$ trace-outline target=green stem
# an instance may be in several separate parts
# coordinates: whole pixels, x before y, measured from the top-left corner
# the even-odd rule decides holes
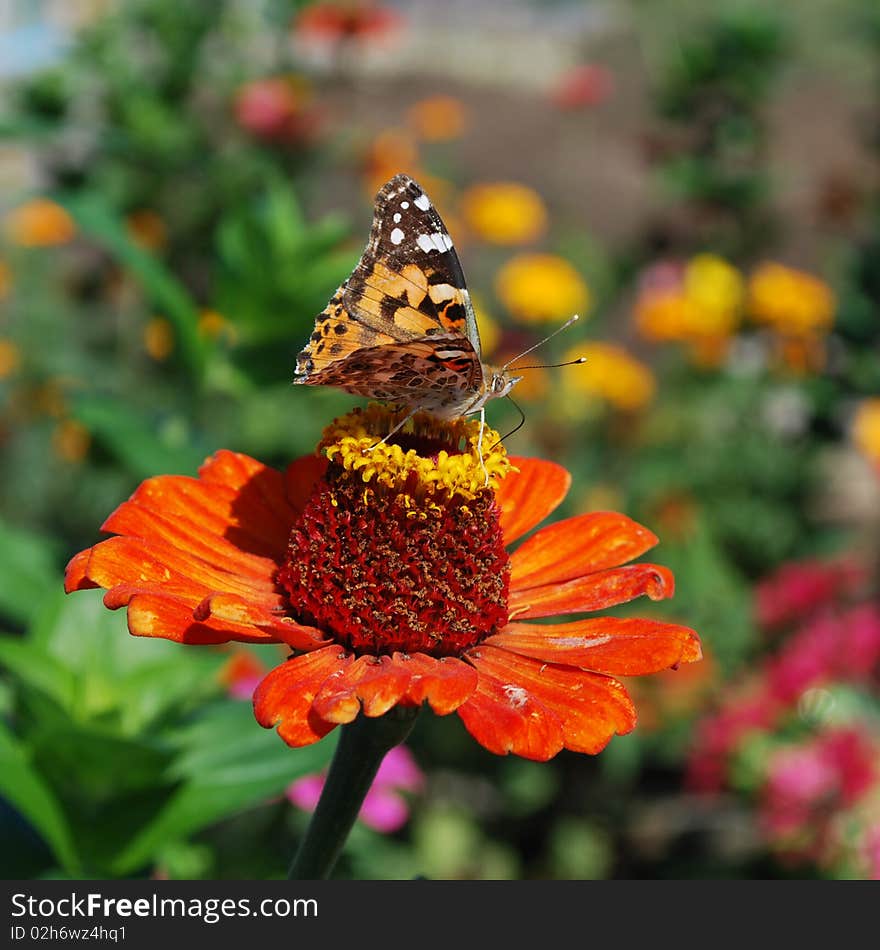
[[[389,750],[405,740],[414,726],[419,707],[397,706],[381,717],[370,718],[361,714],[351,723],[343,727],[321,796],[308,828],[288,872],[288,880],[313,880],[329,878],[383,759]]]

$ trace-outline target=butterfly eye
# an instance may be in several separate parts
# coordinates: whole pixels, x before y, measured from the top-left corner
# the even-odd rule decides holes
[[[496,374],[493,376],[492,387],[492,392],[496,395],[501,395],[505,393],[509,387],[507,378],[502,374]]]

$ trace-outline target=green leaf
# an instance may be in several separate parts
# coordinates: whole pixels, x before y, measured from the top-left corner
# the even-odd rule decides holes
[[[4,667],[21,682],[50,696],[56,703],[65,708],[71,708],[75,694],[75,684],[73,674],[61,662],[30,642],[19,637],[10,637],[0,636],[0,666]]]
[[[132,408],[101,396],[83,395],[73,401],[72,414],[139,478],[150,477],[158,473],[193,475],[208,453],[195,447],[186,431],[176,432],[173,427],[158,431],[155,421],[142,416]]]
[[[26,748],[0,722],[0,792],[33,826],[50,847],[62,867],[73,877],[79,876],[81,864],[75,850],[70,829],[64,814],[52,792],[39,775],[31,766]]]
[[[91,719],[110,725],[118,736],[135,737],[174,708],[188,710],[219,690],[217,671],[226,659],[223,653],[208,648],[186,647],[163,640],[135,637],[128,632],[124,611],[112,612],[103,606],[103,591],[80,591],[68,596],[60,592],[60,582],[57,596],[50,600],[29,635],[32,650],[47,657],[46,671],[33,670],[31,682],[38,685],[34,677],[48,678],[60,663],[70,676],[70,694],[57,686],[51,694],[71,718],[83,723]]]
[[[0,612],[15,621],[24,623],[32,617],[57,579],[57,569],[56,562],[57,546],[56,542],[32,532],[18,530],[0,521]]]
[[[179,749],[179,754],[170,770],[170,776],[182,779],[181,786],[153,821],[144,828],[116,860],[113,866],[114,874],[128,874],[144,866],[162,849],[222,819],[265,802],[279,795],[295,778],[325,768],[335,745],[333,735],[312,746],[294,750],[285,745],[272,730],[264,730],[255,723],[250,707],[239,701],[227,700],[209,707],[194,721],[177,732],[172,741]]]

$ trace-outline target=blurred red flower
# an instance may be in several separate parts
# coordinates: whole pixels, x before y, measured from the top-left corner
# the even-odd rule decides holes
[[[607,67],[597,64],[583,64],[572,68],[563,74],[551,91],[551,101],[560,108],[568,110],[587,109],[604,103],[614,92],[614,75]]]

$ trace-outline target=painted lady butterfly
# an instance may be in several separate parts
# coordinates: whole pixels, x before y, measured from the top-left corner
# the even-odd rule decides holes
[[[427,411],[445,419],[455,418],[481,411],[489,399],[505,396],[520,378],[483,362],[476,319],[459,260],[442,220],[417,182],[401,173],[385,184],[377,194],[370,237],[360,262],[320,315],[307,345],[298,356],[294,382],[309,385],[331,385],[356,395],[398,404],[411,412]]]

